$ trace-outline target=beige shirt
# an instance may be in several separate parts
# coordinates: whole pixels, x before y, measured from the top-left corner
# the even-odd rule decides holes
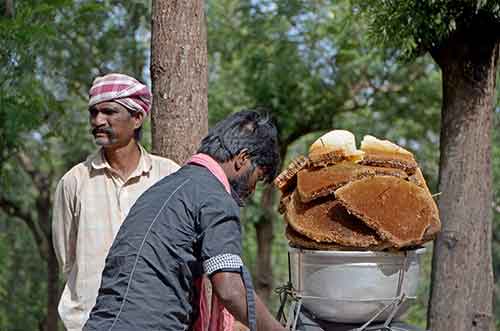
[[[122,180],[104,158],[102,148],[83,162],[77,165],[65,174],[58,184],[54,200],[52,231],[55,251],[63,273],[67,281],[60,300],[58,310],[66,328],[70,331],[81,330],[96,300],[106,256],[118,230],[133,204],[142,193],[159,180],[180,168],[174,161],[149,154],[141,147],[141,157],[137,168],[126,181]]]

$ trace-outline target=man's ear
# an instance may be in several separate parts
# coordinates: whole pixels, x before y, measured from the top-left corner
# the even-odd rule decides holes
[[[141,111],[137,111],[132,114],[132,117],[134,121],[134,129],[137,129],[142,126],[143,123],[145,118],[145,113]]]
[[[249,154],[247,149],[243,149],[235,156],[234,161],[234,167],[236,172],[238,172],[243,166],[244,168],[245,163],[249,158]]]

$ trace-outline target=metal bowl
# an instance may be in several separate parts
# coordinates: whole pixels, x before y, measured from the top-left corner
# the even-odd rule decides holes
[[[418,283],[420,258],[426,248],[421,248],[404,252],[343,251],[322,251],[301,249],[289,247],[291,275],[292,285],[298,297],[302,298],[302,305],[319,319],[342,323],[363,323],[371,319],[382,309],[397,300],[399,294],[403,293],[407,299],[398,309],[394,318],[398,319],[410,306],[415,301]],[[392,310],[388,309],[376,317],[374,321],[383,321],[389,317]]]

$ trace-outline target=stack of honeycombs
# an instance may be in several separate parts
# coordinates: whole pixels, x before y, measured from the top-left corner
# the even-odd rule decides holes
[[[287,223],[286,234],[291,246],[309,249],[330,250],[398,250],[412,248],[434,239],[441,228],[438,209],[414,156],[411,152],[387,140],[381,140],[369,135],[364,137],[358,151],[353,133],[345,130],[334,130],[319,138],[311,145],[308,156],[299,156],[275,179],[274,183],[282,193],[279,210],[284,214]]]

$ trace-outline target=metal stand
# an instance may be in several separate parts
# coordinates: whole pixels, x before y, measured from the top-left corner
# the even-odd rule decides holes
[[[350,327],[346,325],[337,327],[333,326],[332,329],[350,331],[425,331],[416,327],[402,323],[392,321],[407,298],[403,290],[403,284],[408,261],[407,255],[405,254],[404,264],[399,273],[397,290],[395,299],[375,313],[367,322],[360,326],[352,326]],[[299,317],[303,314],[308,314],[310,320],[315,320],[313,313],[304,310],[302,304],[302,296],[293,288],[291,280],[290,259],[288,255],[289,278],[288,283],[274,290],[280,295],[280,306],[277,315],[277,319],[284,324],[287,330],[294,331],[302,331],[297,328]],[[384,322],[373,324],[381,314],[388,311],[391,311]],[[316,325],[313,330],[320,330],[329,331],[330,329],[323,329]],[[286,317],[285,308],[288,303],[290,306]],[[328,323],[332,325],[336,323]]]

